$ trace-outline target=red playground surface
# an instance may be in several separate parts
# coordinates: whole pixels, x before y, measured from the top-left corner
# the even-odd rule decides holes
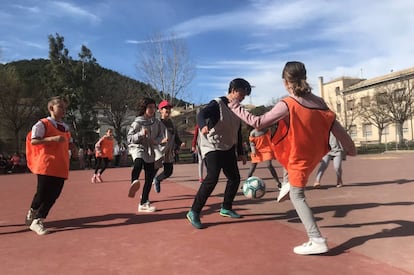
[[[312,189],[313,174],[305,194],[331,250],[323,255],[304,256],[293,254],[293,247],[307,241],[305,231],[289,200],[279,203],[275,201],[278,191],[267,168],[259,164],[255,174],[265,180],[267,187],[266,195],[258,200],[247,199],[239,192],[235,200],[234,209],[244,216],[241,220],[221,217],[219,211],[226,179],[222,177],[203,210],[201,219],[206,228],[201,230],[194,229],[185,218],[198,187],[197,164],[178,164],[174,166],[174,175],[161,183],[161,194],[151,191],[150,199],[158,211],[151,213],[138,213],[137,208],[141,188],[133,199],[127,197],[131,168],[112,168],[105,171],[103,183],[91,184],[92,170],[71,171],[62,193],[45,221],[45,225],[52,233],[40,237],[24,226],[24,218],[36,189],[36,176],[31,174],[0,175],[0,248],[1,274],[89,274],[177,274],[181,275],[228,274],[319,274],[356,274],[360,275],[371,274],[414,274],[414,152],[392,152],[387,154],[351,157],[343,163],[344,177],[344,187],[336,189],[334,171],[331,163],[324,176],[321,189]],[[249,164],[243,166],[240,162],[239,166],[242,179],[247,175]],[[273,161],[280,176],[282,172],[280,165]]]

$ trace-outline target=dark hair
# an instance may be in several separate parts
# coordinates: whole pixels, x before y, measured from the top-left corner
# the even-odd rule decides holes
[[[291,61],[286,63],[282,73],[282,78],[284,79],[290,84],[290,88],[292,88],[293,92],[294,95],[299,96],[303,96],[311,92],[311,88],[309,84],[307,82],[306,69],[304,64],[300,62],[296,61]]]
[[[138,110],[138,116],[142,116],[144,115],[148,105],[150,104],[154,104],[155,106],[155,100],[151,98],[143,98],[139,100],[138,105],[137,112]]]
[[[229,85],[228,93],[231,93],[232,90],[239,90],[245,92],[247,96],[250,95],[251,91],[251,86],[249,82],[244,79],[240,78],[236,78],[231,81]]]

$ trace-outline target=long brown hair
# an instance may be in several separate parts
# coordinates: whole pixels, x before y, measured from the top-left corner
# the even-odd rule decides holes
[[[300,97],[312,92],[311,89],[312,89],[306,80],[307,79],[305,66],[303,63],[296,61],[291,61],[286,63],[282,73],[282,78],[288,82],[289,86],[292,90],[293,94]]]

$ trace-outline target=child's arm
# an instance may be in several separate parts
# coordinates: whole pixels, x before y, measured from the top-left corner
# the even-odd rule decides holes
[[[333,134],[342,145],[344,150],[347,154],[347,155],[354,156],[357,154],[355,145],[351,138],[346,131],[338,121],[335,121],[332,128],[332,132]]]

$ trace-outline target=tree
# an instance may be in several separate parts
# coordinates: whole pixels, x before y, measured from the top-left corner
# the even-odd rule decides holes
[[[389,117],[396,125],[397,133],[398,133],[399,145],[404,143],[403,129],[403,125],[405,121],[412,117],[413,113],[414,94],[413,93],[413,83],[408,80],[405,82],[391,83],[380,88],[376,89],[376,93],[380,95],[381,101],[386,107],[387,111],[386,113]]]
[[[133,122],[127,118],[131,115],[131,111],[137,106],[137,102],[140,97],[142,97],[142,92],[132,79],[127,80],[122,76],[111,71],[107,70],[102,73],[96,80],[96,86],[101,92],[99,106],[104,115],[102,120],[113,128],[116,140],[120,144],[126,142],[126,128]]]
[[[50,61],[49,68],[51,72],[51,77],[47,85],[50,95],[63,95],[67,97],[70,103],[67,110],[66,120],[72,126],[74,139],[85,146],[89,143],[95,141],[96,137],[95,131],[98,127],[96,115],[94,108],[98,99],[92,86],[94,77],[95,69],[97,65],[96,60],[93,56],[91,50],[82,45],[79,55],[80,61],[73,61],[69,55],[69,51],[64,44],[64,37],[57,34],[55,37],[49,34],[49,57]]]
[[[363,119],[364,119],[374,125],[378,129],[379,143],[382,143],[382,135],[383,131],[392,121],[390,117],[388,112],[388,108],[386,104],[384,104],[384,99],[382,95],[377,93],[373,96],[373,100],[370,101],[370,104],[365,105],[365,107],[361,101],[363,111],[361,115]]]
[[[169,100],[174,105],[177,98],[186,98],[186,89],[193,79],[195,75],[195,66],[190,60],[187,48],[183,40],[176,38],[173,34],[169,36],[156,35],[144,43],[140,44],[139,51],[140,60],[137,68],[146,82],[153,86],[159,93],[159,100]]]
[[[21,141],[24,140],[26,132],[25,130],[29,129],[38,116],[39,112],[38,102],[41,102],[42,97],[41,93],[33,93],[31,97],[29,98],[24,95],[24,87],[20,80],[18,75],[13,67],[2,67],[0,69],[0,121],[6,128],[10,129],[14,136],[14,152],[21,152],[23,148]]]

